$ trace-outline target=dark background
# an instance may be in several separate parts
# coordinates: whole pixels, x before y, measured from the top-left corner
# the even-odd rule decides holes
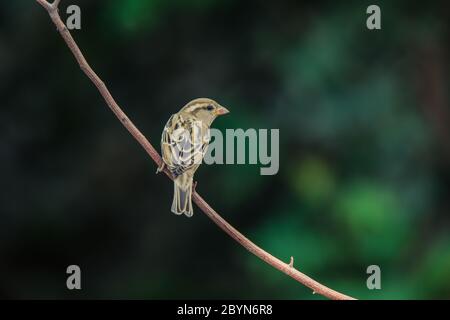
[[[226,219],[256,243],[286,262],[294,255],[296,268],[335,289],[359,298],[374,299],[450,298],[450,208],[449,9],[444,1],[331,1],[308,3],[298,1],[178,0],[139,0],[61,1],[60,10],[64,21],[68,4],[78,4],[82,11],[82,29],[72,33],[94,70],[101,76],[120,105],[158,150],[163,124],[188,101],[200,96],[212,97],[230,109],[230,115],[214,122],[216,128],[280,128],[280,170],[276,176],[259,176],[259,165],[204,165],[197,171],[198,191]],[[1,1],[0,16],[0,298],[133,298],[156,299],[177,298],[320,299],[311,291],[254,257],[218,229],[197,207],[191,220],[170,213],[173,188],[166,176],[153,174],[157,168],[112,114],[96,90],[80,69],[43,8],[32,0]],[[371,4],[381,5],[383,30],[371,31],[366,28],[366,7]],[[82,291],[66,290],[66,268],[75,263],[82,269]],[[373,264],[381,266],[382,290],[366,289],[366,267]]]

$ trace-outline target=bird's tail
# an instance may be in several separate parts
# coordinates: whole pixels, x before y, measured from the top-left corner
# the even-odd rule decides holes
[[[174,193],[172,206],[171,211],[178,215],[184,214],[188,217],[191,217],[193,214],[192,199],[192,182],[193,182],[192,178],[188,178],[188,180],[182,181],[184,180],[181,175],[174,180]]]

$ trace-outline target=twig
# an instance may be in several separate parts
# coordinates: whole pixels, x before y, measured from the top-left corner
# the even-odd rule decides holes
[[[130,133],[139,143],[158,166],[161,165],[162,160],[159,154],[151,144],[121,109],[112,96],[104,83],[93,70],[89,65],[83,55],[70,33],[61,19],[58,12],[58,7],[60,0],[56,0],[52,3],[45,0],[36,0],[41,6],[45,8],[60,34],[75,57],[81,69],[97,88],[100,93],[111,110]],[[247,238],[221,217],[194,189],[193,199],[199,208],[218,226],[226,233],[249,251],[270,265],[286,274],[297,281],[313,290],[313,293],[318,293],[325,297],[336,300],[353,300],[354,298],[338,292],[323,285],[297,270],[293,266],[293,259],[288,265],[256,245]],[[171,174],[166,170],[163,171],[172,179]]]

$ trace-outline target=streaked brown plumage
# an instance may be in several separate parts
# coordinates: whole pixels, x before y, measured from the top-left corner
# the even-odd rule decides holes
[[[183,214],[189,217],[193,216],[192,200],[192,187],[194,174],[200,165],[205,154],[210,140],[209,129],[212,123],[217,116],[225,114],[229,112],[228,110],[213,100],[206,98],[199,98],[189,102],[177,113],[172,115],[168,121],[163,131],[161,141],[161,147],[163,163],[157,170],[159,173],[166,166],[175,178],[174,181],[174,193],[171,211],[178,215]]]

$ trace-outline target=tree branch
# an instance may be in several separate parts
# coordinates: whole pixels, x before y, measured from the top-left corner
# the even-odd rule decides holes
[[[68,30],[58,14],[58,7],[60,0],[56,0],[52,3],[45,0],[36,0],[41,6],[45,8],[60,34],[73,54],[81,69],[97,88],[100,93],[111,110],[123,125],[144,149],[157,165],[160,166],[162,160],[159,154],[151,144],[121,109],[112,96],[104,83],[93,70],[88,63]],[[291,256],[291,262],[288,264],[273,256],[252,242],[220,216],[195,190],[192,199],[202,211],[218,226],[226,233],[249,251],[270,265],[286,274],[297,281],[311,289],[316,293],[328,298],[336,300],[353,300],[354,298],[338,292],[323,285],[297,270],[293,266],[293,259]],[[173,178],[166,168],[164,171],[172,180]]]

